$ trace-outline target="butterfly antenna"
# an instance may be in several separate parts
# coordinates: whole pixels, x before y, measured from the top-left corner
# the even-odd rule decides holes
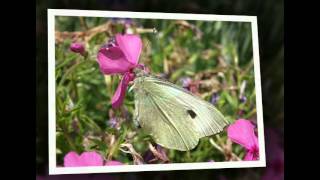
[[[128,92],[131,92],[133,89],[135,84],[133,84],[128,90]]]
[[[145,46],[143,48],[143,52],[147,52],[146,51],[150,46],[150,42],[148,39],[147,42]],[[158,36],[158,32],[156,28],[154,26],[153,31],[152,33],[154,33],[152,34]],[[146,58],[146,54],[144,53],[142,54],[143,58]]]

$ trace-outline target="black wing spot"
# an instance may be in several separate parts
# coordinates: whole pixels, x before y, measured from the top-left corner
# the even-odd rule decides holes
[[[187,110],[187,112],[191,117],[193,119],[197,116],[195,112],[192,110]]]

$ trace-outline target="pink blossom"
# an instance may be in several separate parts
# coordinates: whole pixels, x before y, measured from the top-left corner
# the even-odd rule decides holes
[[[255,160],[259,159],[259,152],[258,139],[254,131],[255,126],[249,120],[239,119],[229,126],[227,130],[228,136],[231,140],[232,141],[244,147],[247,151],[246,156],[245,154],[244,160]]]
[[[70,167],[89,166],[103,166],[103,159],[101,155],[95,152],[84,152],[79,156],[76,152],[72,151],[71,150],[64,158],[64,166],[66,167]]]
[[[113,161],[115,160],[107,161],[104,165],[104,162],[103,157],[99,154],[95,152],[84,152],[80,155],[73,151],[72,151],[65,155],[64,160],[64,166],[67,167],[71,167],[90,166],[104,166],[102,165],[109,166],[118,165],[122,165],[124,164],[118,161]]]
[[[126,35],[116,34],[114,43],[110,43],[106,46],[102,47],[99,51],[97,57],[100,69],[100,71],[104,74],[112,75],[117,74],[122,74],[123,76],[112,99],[112,104],[113,108],[119,107],[123,102],[128,83],[134,79],[134,73],[132,72],[135,67],[139,66],[138,63],[139,57],[141,53],[142,47],[142,41],[138,35],[124,34]]]
[[[133,68],[137,66],[139,58],[142,48],[142,42],[139,36],[135,35],[127,34],[123,35],[119,34],[116,34],[115,39],[115,43],[110,45],[112,46],[110,47],[104,47],[99,50],[98,57],[98,62],[100,66],[100,70],[105,74],[122,74],[129,71]]]
[[[73,52],[78,53],[82,55],[84,55],[85,49],[84,45],[81,43],[72,43],[70,46],[70,50]]]

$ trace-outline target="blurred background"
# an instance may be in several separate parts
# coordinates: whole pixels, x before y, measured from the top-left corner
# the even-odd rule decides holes
[[[142,40],[143,46],[139,61],[147,67],[151,74],[165,79],[186,89],[214,105],[224,116],[228,122],[233,123],[238,119],[247,119],[256,124],[256,103],[251,23],[245,22],[201,21],[180,20],[103,18],[99,17],[76,17],[56,16],[55,25],[56,100],[56,109],[57,165],[63,165],[63,157],[70,151],[76,151],[80,154],[84,151],[97,151],[107,160],[115,160],[128,164],[155,163],[178,163],[239,160],[244,158],[245,150],[240,145],[232,144],[225,131],[213,136],[201,138],[198,146],[189,152],[182,152],[157,146],[159,150],[164,153],[160,160],[154,160],[150,151],[149,142],[156,145],[152,138],[134,125],[134,93],[128,92],[121,108],[113,110],[110,103],[120,78],[116,75],[111,76],[102,74],[97,63],[97,53],[100,47],[111,41],[115,34],[124,32],[138,34]],[[84,55],[77,54],[69,49],[71,42],[83,43],[85,47]],[[124,153],[121,147],[123,143],[132,145],[135,153]]]
[[[37,178],[42,179],[145,179],[170,179],[181,177],[188,179],[193,179],[197,178],[204,179],[283,179],[283,90],[283,53],[284,49],[283,44],[283,1],[255,1],[251,0],[231,2],[233,1],[210,1],[204,0],[197,3],[192,1],[187,0],[183,1],[179,0],[175,1],[157,0],[141,1],[124,0],[118,1],[114,0],[80,1],[66,1],[61,0],[59,1],[37,1],[36,33],[37,43],[37,55],[36,59],[37,69],[37,129],[36,143],[37,153],[36,157],[37,169]],[[115,174],[69,175],[47,176],[48,172],[48,147],[47,124],[48,121],[47,114],[47,48],[47,8],[77,9],[96,10],[118,10],[148,12],[167,12],[217,14],[230,15],[254,15],[258,17],[258,25],[262,83],[263,102],[267,157],[267,168],[230,169],[218,170],[175,171],[159,172],[122,173]]]

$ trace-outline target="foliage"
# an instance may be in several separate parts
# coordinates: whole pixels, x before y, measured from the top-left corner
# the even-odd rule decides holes
[[[163,77],[174,83],[181,85],[186,78],[191,78],[192,82],[196,84],[195,94],[212,103],[223,113],[230,122],[240,118],[256,121],[255,91],[251,31],[251,23],[239,22],[178,21],[170,20],[130,19],[125,20],[119,19],[72,17],[56,17],[56,98],[57,128],[56,132],[57,142],[57,164],[63,164],[63,156],[70,151],[82,152],[94,150],[100,153],[107,160],[116,160],[128,164],[134,164],[135,153],[128,154],[123,148],[123,144],[132,144],[135,151],[144,158],[145,164],[150,162],[145,158],[150,151],[149,142],[153,143],[152,139],[135,126],[132,120],[134,106],[132,93],[127,93],[124,104],[120,110],[112,110],[110,102],[120,77],[116,76],[105,76],[100,72],[96,59],[97,52],[115,33],[131,31],[141,36],[144,46],[140,62],[149,67],[152,73]],[[243,159],[245,152],[240,146],[233,144],[228,140],[225,132],[218,135],[202,138],[196,148],[188,153],[165,149],[170,163],[220,161]],[[86,54],[82,56],[69,50],[71,43],[76,41],[85,43]]]

